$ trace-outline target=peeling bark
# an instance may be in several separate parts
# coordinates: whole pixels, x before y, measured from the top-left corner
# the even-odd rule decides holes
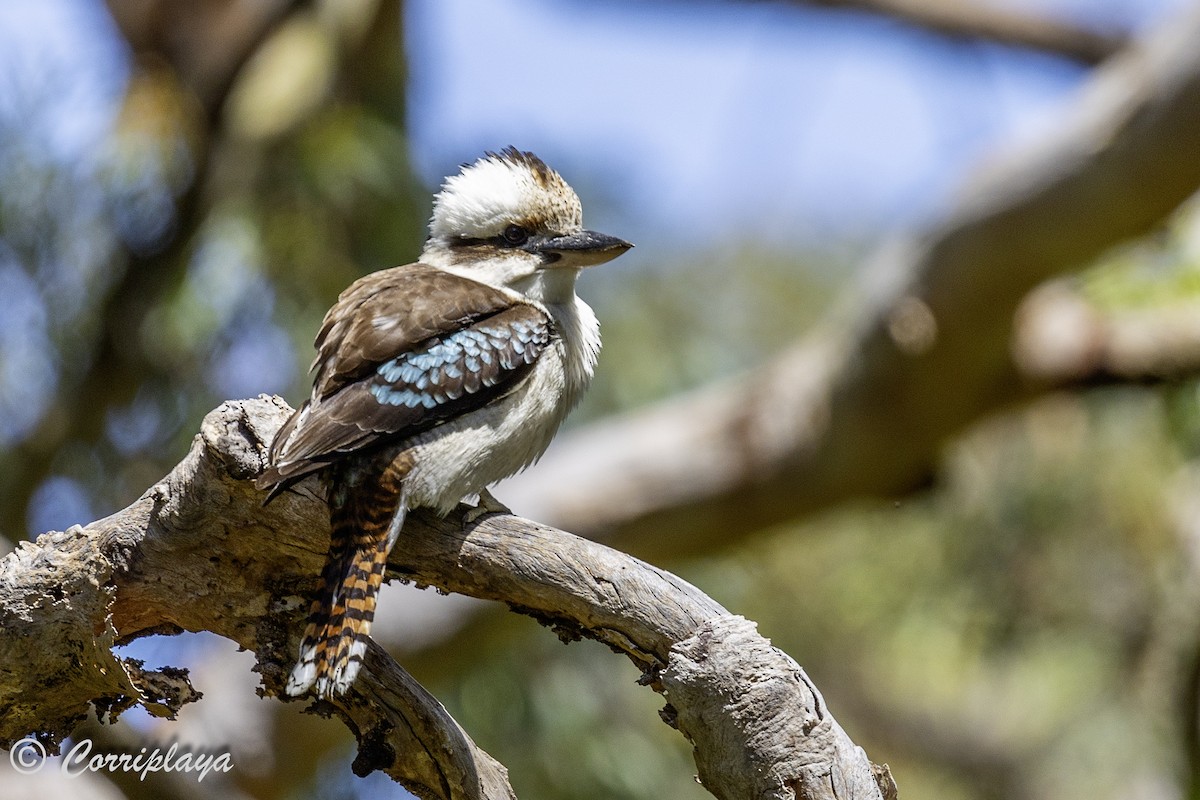
[[[291,410],[278,397],[227,403],[208,415],[185,460],[131,506],[103,520],[24,543],[0,563],[0,745],[7,747],[32,733],[53,749],[93,710],[112,717],[136,703],[168,717],[184,703],[200,700],[181,669],[151,673],[113,654],[111,647],[143,635],[209,630],[255,652],[265,694],[279,697],[298,645],[306,605],[303,596],[316,582],[329,537],[327,510],[310,480],[266,506],[250,480],[262,469],[267,443]],[[720,798],[878,798],[893,790],[885,767],[874,767],[837,724],[804,671],[742,620],[678,577],[602,545],[510,515],[491,515],[465,525],[462,507],[444,519],[422,512],[413,514],[389,563],[389,576],[499,601],[556,627],[565,638],[588,636],[626,654],[643,668],[644,681],[669,701],[663,715],[692,741],[702,782]],[[474,744],[446,710],[380,648],[372,644],[359,680],[343,699],[313,702],[310,711],[340,717],[359,741],[355,774],[381,770],[422,798],[512,798],[505,768]]]

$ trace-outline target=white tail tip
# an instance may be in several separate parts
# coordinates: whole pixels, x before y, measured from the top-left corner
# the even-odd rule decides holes
[[[297,697],[306,693],[315,683],[317,674],[317,666],[315,660],[315,648],[303,650],[300,658],[289,676],[285,691],[290,696]]]

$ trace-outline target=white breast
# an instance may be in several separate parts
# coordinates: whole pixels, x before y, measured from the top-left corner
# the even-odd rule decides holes
[[[572,295],[570,303],[545,306],[556,324],[558,338],[541,355],[523,384],[502,399],[431,430],[413,440],[414,467],[406,481],[410,507],[427,506],[445,514],[464,498],[532,464],[542,455],[565,417],[576,404],[592,378],[600,346],[599,325],[590,307]]]

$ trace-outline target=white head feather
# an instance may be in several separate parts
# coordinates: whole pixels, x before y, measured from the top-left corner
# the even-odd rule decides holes
[[[498,235],[510,224],[518,224],[530,229],[556,234],[568,233],[582,228],[582,208],[577,195],[560,175],[531,153],[522,152],[510,147],[498,154],[489,153],[472,164],[464,166],[459,174],[448,178],[435,198],[430,227],[431,238],[447,242],[457,237],[486,238]]]

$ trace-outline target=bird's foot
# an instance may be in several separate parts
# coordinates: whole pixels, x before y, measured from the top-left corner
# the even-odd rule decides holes
[[[492,495],[489,490],[485,488],[479,493],[477,505],[464,514],[464,524],[471,524],[488,514],[512,514],[511,510]]]

